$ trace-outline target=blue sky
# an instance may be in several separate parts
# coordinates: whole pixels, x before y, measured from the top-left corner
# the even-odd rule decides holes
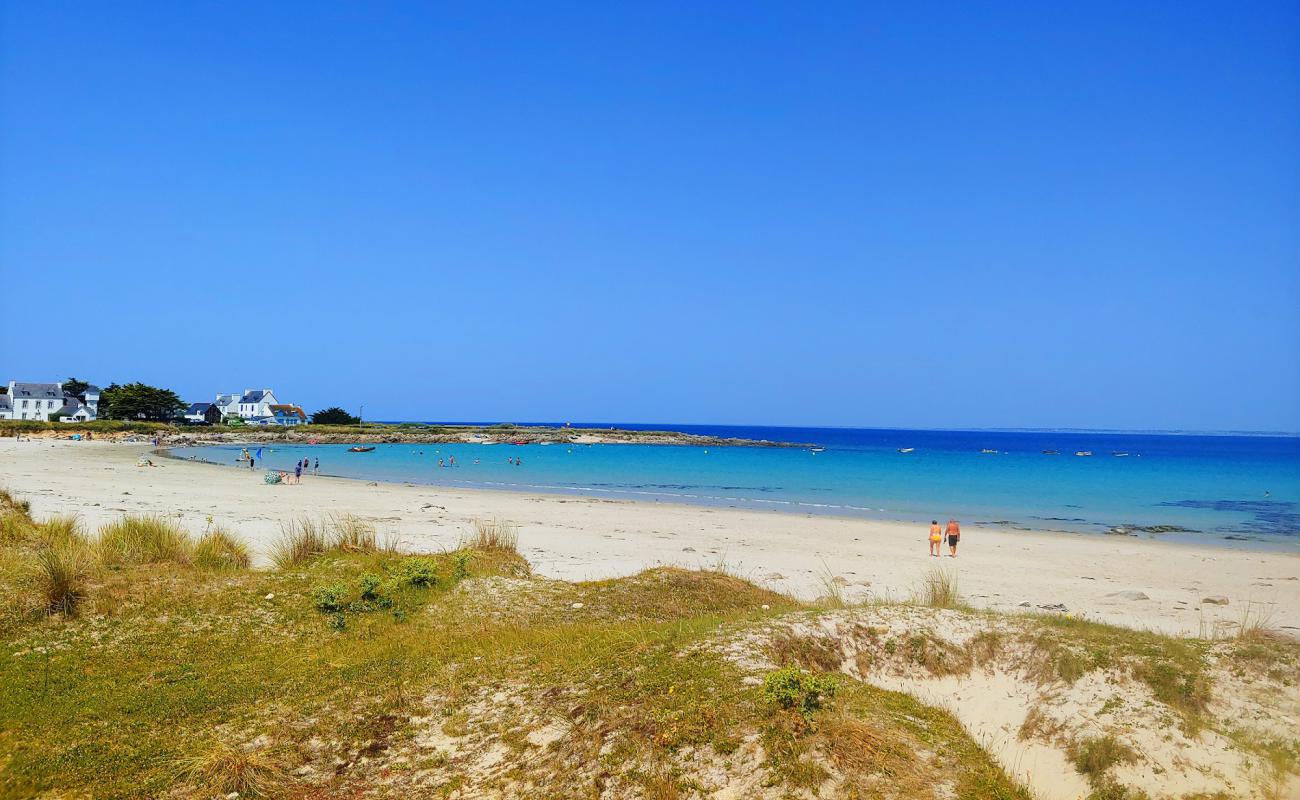
[[[585,420],[948,427],[1011,426],[1300,430],[1300,7],[1291,2],[834,4],[2,3],[0,18],[0,378],[156,382],[197,401],[222,390],[265,385],[311,409],[339,403],[378,419]]]

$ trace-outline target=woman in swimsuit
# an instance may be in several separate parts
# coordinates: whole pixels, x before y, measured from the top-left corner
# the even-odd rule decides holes
[[[930,556],[937,557],[941,556],[942,529],[937,520],[933,520],[930,526],[929,541]]]

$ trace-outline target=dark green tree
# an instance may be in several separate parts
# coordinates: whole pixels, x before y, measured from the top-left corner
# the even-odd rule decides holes
[[[99,407],[99,417],[107,419],[165,421],[173,419],[188,406],[172,391],[150,386],[137,382],[120,386],[114,383],[102,391]]]
[[[353,425],[359,424],[360,418],[350,414],[340,407],[332,407],[312,413],[310,421],[314,424]]]
[[[82,398],[90,384],[70,376],[62,382],[62,393],[75,397]]]

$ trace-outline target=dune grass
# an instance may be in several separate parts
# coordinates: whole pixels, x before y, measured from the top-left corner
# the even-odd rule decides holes
[[[471,549],[508,552],[512,553],[517,552],[518,536],[518,526],[508,521],[497,519],[488,520],[482,519],[475,519],[472,524],[472,532],[465,544]]]
[[[387,543],[381,545],[373,524],[351,515],[342,516],[302,517],[281,524],[281,535],[271,546],[269,553],[272,562],[278,569],[286,569],[303,564],[312,559],[332,552],[341,553],[370,553],[386,550],[391,552],[394,548]]]
[[[929,569],[923,577],[920,584],[918,595],[918,601],[923,605],[934,608],[956,608],[962,605],[958,589],[958,577],[956,571],[937,566]]]
[[[194,544],[192,555],[192,563],[197,567],[210,570],[236,570],[249,568],[252,562],[251,551],[248,545],[221,527],[211,527]]]
[[[168,562],[183,565],[192,563],[194,551],[194,542],[186,530],[173,520],[157,515],[128,515],[101,527],[94,545],[100,564],[110,567]]]
[[[85,542],[74,536],[39,547],[35,556],[36,571],[35,578],[37,590],[48,613],[75,614],[88,591],[88,582],[95,565],[94,556]]]
[[[193,754],[178,760],[178,773],[183,780],[192,785],[216,791],[222,794],[237,793],[242,797],[264,797],[272,795],[285,785],[286,776],[282,761],[274,754],[261,749],[234,746],[228,743],[215,741]]]

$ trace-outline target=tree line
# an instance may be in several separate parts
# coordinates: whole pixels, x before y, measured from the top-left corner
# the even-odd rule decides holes
[[[181,416],[188,406],[174,391],[137,382],[121,385],[113,383],[101,390],[97,415],[99,419],[118,420],[170,421]],[[317,411],[310,416],[310,421],[314,424],[358,425],[361,419],[336,406]],[[90,384],[70,376],[62,385],[64,393],[77,397],[85,403],[85,394]]]

